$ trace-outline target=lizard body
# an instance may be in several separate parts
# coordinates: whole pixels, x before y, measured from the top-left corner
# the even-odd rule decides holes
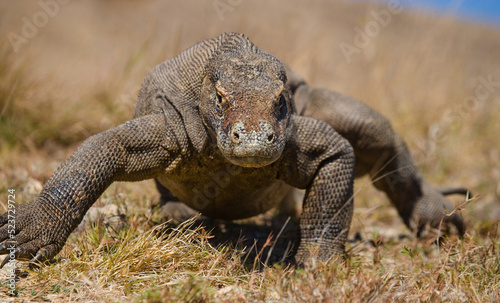
[[[438,190],[433,188],[420,176],[404,142],[383,116],[362,103],[329,91],[310,87],[275,57],[262,51],[241,34],[226,33],[195,45],[177,56],[158,65],[146,77],[140,90],[133,119],[87,139],[56,171],[45,185],[37,199],[18,206],[15,230],[16,257],[38,261],[52,258],[61,250],[69,235],[78,225],[89,208],[110,184],[117,181],[134,181],[155,178],[160,191],[211,217],[234,219],[249,217],[266,211],[278,205],[292,188],[306,189],[300,223],[300,245],[295,259],[299,263],[305,263],[309,258],[310,246],[319,246],[317,259],[328,260],[343,253],[353,211],[353,176],[369,173],[376,187],[384,191],[409,227],[417,231],[427,224],[437,227],[442,220],[454,224],[462,234],[464,227],[460,214],[445,215],[454,208]],[[7,213],[0,220],[0,254],[8,253]]]

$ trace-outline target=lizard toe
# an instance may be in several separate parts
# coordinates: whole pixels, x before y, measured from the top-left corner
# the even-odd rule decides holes
[[[19,245],[17,245],[18,243],[14,241],[7,241],[7,242],[0,244],[0,254],[8,254],[8,256],[4,258],[3,262],[0,264],[0,268],[2,268],[10,261],[14,259],[19,260],[31,259],[31,253],[33,249],[31,242]]]
[[[13,259],[20,260],[31,260],[31,262],[36,263],[42,262],[50,259],[54,257],[61,250],[60,245],[56,244],[51,244],[43,246],[42,240],[36,238],[35,240],[16,246],[14,251],[9,251],[11,255],[5,258],[0,266],[1,269],[7,262]]]
[[[441,192],[427,184],[424,184],[423,189],[423,196],[418,201],[415,206],[412,220],[415,221],[417,228],[417,235],[420,236],[427,225],[440,230],[441,228],[448,229],[453,225],[456,229],[459,236],[463,236],[465,229],[465,225],[461,216],[455,206],[452,205],[449,200],[445,198]]]
[[[9,234],[7,225],[3,225],[5,226],[0,227],[0,243],[6,240],[10,237],[10,234]],[[0,253],[1,255],[2,253],[0,251]],[[0,246],[1,247],[1,244]],[[1,249],[0,250],[1,251]]]
[[[0,244],[0,255],[9,254],[10,252],[9,248],[12,248],[14,244],[12,243],[14,242],[7,241],[5,242]]]
[[[61,249],[60,245],[54,244],[50,244],[39,249],[35,256],[31,259],[31,262],[36,263],[43,262],[51,259],[57,255]]]
[[[8,221],[8,210],[7,212],[0,216],[0,226],[1,226],[5,225]]]
[[[444,218],[444,223],[448,225],[451,224],[455,226],[457,230],[458,235],[462,238],[465,232],[465,224],[463,220],[462,216],[455,212],[451,212],[453,213],[447,214]]]
[[[15,253],[16,259],[21,255],[24,257],[26,254],[26,249],[31,248],[33,244],[38,244],[36,243],[42,241],[37,239],[33,240],[29,237],[27,232],[22,231],[10,240],[6,241],[0,245],[0,254],[10,254],[15,247]]]

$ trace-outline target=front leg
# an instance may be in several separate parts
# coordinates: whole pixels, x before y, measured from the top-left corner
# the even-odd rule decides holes
[[[296,263],[301,264],[306,263],[311,257],[315,257],[319,260],[326,261],[343,254],[353,212],[353,187],[355,158],[353,150],[349,142],[333,130],[328,124],[316,119],[296,116],[292,116],[292,133],[284,154],[284,173],[282,177],[284,181],[295,187],[306,189],[303,205],[303,212],[300,219],[300,245],[296,257]],[[316,247],[318,255],[310,255]]]
[[[45,185],[40,194],[35,200],[21,205],[16,210],[15,236],[11,239],[8,227],[8,212],[0,217],[0,254],[10,253],[9,248],[15,247],[15,258],[30,259],[34,261],[38,261],[52,258],[61,250],[70,234],[82,220],[86,212],[107,187],[114,181],[136,181],[155,177],[168,167],[179,153],[177,143],[168,134],[164,115],[159,114],[136,118],[109,130],[91,137],[84,142],[80,148],[58,168]],[[0,267],[4,265],[9,258],[5,259]]]

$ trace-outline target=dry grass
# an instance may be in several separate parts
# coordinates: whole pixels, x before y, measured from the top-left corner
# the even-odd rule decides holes
[[[15,53],[9,42],[8,33],[21,33],[24,17],[30,19],[41,9],[36,2],[0,3],[0,76],[0,197],[4,208],[8,189],[15,187],[17,203],[33,200],[56,166],[69,155],[84,138],[125,121],[131,116],[137,91],[146,73],[155,65],[197,42],[225,31],[245,32],[256,44],[285,61],[313,85],[337,90],[366,102],[390,118],[394,126],[406,139],[425,177],[435,185],[466,185],[479,197],[467,204],[463,213],[470,228],[462,241],[452,237],[440,246],[413,237],[403,225],[383,195],[373,189],[367,179],[358,180],[355,215],[348,245],[350,252],[347,263],[318,264],[310,270],[293,270],[278,264],[262,267],[272,243],[266,240],[270,225],[279,224],[265,216],[253,221],[258,225],[252,234],[265,234],[255,247],[234,243],[215,242],[206,224],[187,222],[173,228],[152,226],[146,211],[157,197],[152,182],[114,184],[98,201],[96,205],[117,204],[126,209],[129,227],[119,232],[99,225],[71,236],[57,263],[27,273],[17,284],[18,300],[40,301],[153,302],[188,301],[281,301],[370,302],[415,301],[490,302],[500,300],[499,222],[500,214],[500,146],[497,138],[500,131],[500,90],[498,85],[482,91],[483,98],[473,108],[465,107],[488,77],[500,83],[500,30],[406,11],[391,15],[391,21],[348,63],[338,45],[343,42],[353,44],[355,26],[362,27],[373,19],[371,12],[386,9],[385,5],[352,3],[336,1],[242,1],[220,19],[211,2],[186,1],[170,2],[146,0],[142,1],[73,1],[60,7],[59,12]],[[0,301],[13,300],[6,296],[7,283],[0,284]],[[240,228],[253,229],[247,223],[230,227],[237,235]],[[463,198],[454,198],[453,203],[464,203]],[[273,253],[278,261],[282,252]]]

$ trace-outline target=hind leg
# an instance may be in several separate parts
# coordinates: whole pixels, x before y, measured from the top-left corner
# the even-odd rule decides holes
[[[404,222],[410,229],[419,232],[427,225],[438,228],[442,221],[453,224],[462,236],[464,229],[464,225],[461,216],[452,210],[456,208],[445,198],[441,192],[428,184],[421,176],[414,162],[402,137],[393,130],[389,121],[379,113],[361,102],[346,97],[334,92],[322,89],[316,89],[303,85],[296,90],[294,95],[300,115],[308,116],[323,120],[331,125],[336,131],[349,140],[355,151],[356,157],[356,176],[369,174],[376,188],[384,191],[398,211]]]
[[[189,207],[183,203],[176,197],[165,187],[161,184],[159,180],[155,179],[155,183],[158,190],[160,194],[160,198],[158,202],[151,206],[151,217],[153,222],[158,223],[164,222],[168,220],[172,220],[177,222],[181,222],[186,220],[198,214],[198,212]]]

